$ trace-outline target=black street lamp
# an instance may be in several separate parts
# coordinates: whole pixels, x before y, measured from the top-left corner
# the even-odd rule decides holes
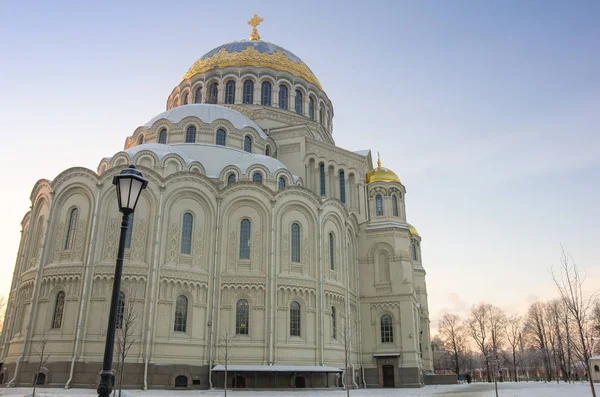
[[[117,309],[119,297],[125,244],[126,237],[129,221],[129,217],[134,211],[142,190],[146,188],[148,181],[144,179],[142,174],[136,168],[133,164],[118,175],[114,176],[112,184],[116,185],[119,210],[123,214],[113,286],[108,326],[104,353],[103,368],[100,374],[101,378],[97,390],[99,397],[109,397],[112,392],[114,384],[114,378],[112,366],[117,315]]]

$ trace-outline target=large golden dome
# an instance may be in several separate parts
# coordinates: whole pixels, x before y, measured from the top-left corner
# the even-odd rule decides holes
[[[412,235],[421,237],[420,236],[416,229],[413,225],[407,223],[408,227],[409,230]]]
[[[381,167],[381,161],[378,154],[377,168],[374,169],[368,172],[366,178],[366,182],[369,183],[379,181],[396,182],[401,183],[400,179],[395,172],[386,168]]]
[[[277,45],[260,40],[256,27],[263,19],[255,15],[248,23],[253,29],[250,40],[237,41],[225,44],[215,48],[204,55],[194,63],[184,76],[182,80],[190,78],[197,74],[205,72],[215,68],[222,68],[234,66],[252,66],[267,67],[282,71],[288,72],[294,75],[302,77],[309,82],[314,84],[320,89],[322,89],[320,83],[314,74],[310,69],[301,59],[291,52]]]

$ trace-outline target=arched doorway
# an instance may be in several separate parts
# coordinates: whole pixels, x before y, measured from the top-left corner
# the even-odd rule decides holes
[[[187,376],[182,375],[175,377],[175,387],[178,388],[187,388],[188,386],[188,380]]]
[[[36,380],[36,385],[44,385],[46,380],[46,375],[43,373],[38,373]]]
[[[233,388],[245,388],[245,377],[241,376],[242,375],[237,375],[233,380]]]
[[[391,388],[395,387],[394,374],[394,366],[390,365],[384,365],[382,366],[383,378],[383,387],[390,388]]]
[[[295,388],[305,388],[306,386],[306,382],[304,377],[302,376],[297,376],[295,379]]]

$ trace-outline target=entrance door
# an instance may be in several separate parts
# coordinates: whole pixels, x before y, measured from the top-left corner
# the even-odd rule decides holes
[[[383,376],[383,387],[391,387],[391,388],[395,387],[394,376],[394,366],[390,365],[384,365],[382,366]]]
[[[236,388],[245,388],[245,377],[239,375],[234,378],[234,383],[233,387]]]
[[[297,376],[295,379],[295,387],[298,388],[305,388],[305,378],[301,376]]]

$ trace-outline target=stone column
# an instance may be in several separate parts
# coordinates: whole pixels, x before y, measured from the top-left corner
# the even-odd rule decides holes
[[[243,98],[243,83],[238,80],[239,81],[236,81],[235,99],[234,103],[237,104],[242,104]]]
[[[217,103],[220,104],[224,103],[224,85],[221,81],[218,85],[218,92]]]
[[[260,83],[256,83],[254,86],[254,91],[253,104],[258,105],[262,104],[261,103],[261,85]]]
[[[279,106],[279,87],[277,86],[272,88],[272,107],[274,107],[278,108]]]

